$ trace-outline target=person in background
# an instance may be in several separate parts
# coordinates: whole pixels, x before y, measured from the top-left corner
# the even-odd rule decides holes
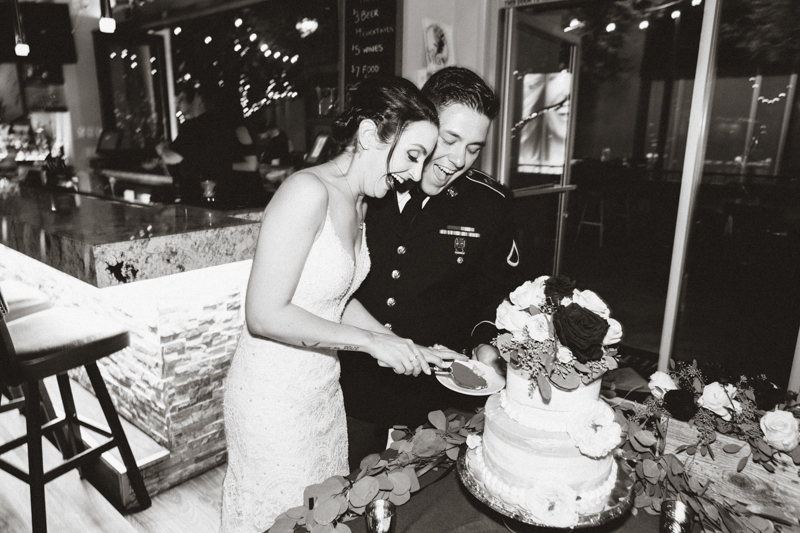
[[[365,197],[384,197],[396,183],[420,180],[424,163],[436,147],[437,130],[436,110],[414,85],[401,78],[370,78],[360,83],[351,100],[352,108],[334,123],[332,134],[344,151],[328,162],[294,173],[278,189],[264,212],[246,295],[244,327],[227,376],[224,403],[224,417],[229,463],[223,484],[222,531],[255,533],[267,530],[279,513],[302,503],[304,487],[333,476],[349,473],[347,424],[339,381],[339,350],[358,350],[399,376],[432,372],[428,365],[465,357],[419,346],[384,329],[352,296],[371,268],[364,227]]]
[[[288,136],[284,131],[277,127],[274,123],[270,123],[262,136],[266,141],[264,149],[261,158],[262,163],[270,165],[289,165],[290,144]]]
[[[440,344],[492,364],[502,364],[496,349],[489,344],[497,333],[493,325],[498,304],[523,281],[515,235],[512,192],[481,171],[472,168],[486,142],[490,125],[499,108],[493,92],[476,73],[463,68],[449,67],[435,72],[421,90],[437,107],[440,123],[438,141],[432,159],[428,161],[419,187],[370,200],[366,224],[374,267],[355,296],[375,318],[401,337],[409,337],[424,345]],[[414,428],[427,420],[428,411],[453,407],[468,410],[482,404],[485,399],[456,394],[435,381],[434,377],[403,381],[375,366],[362,353],[342,358],[342,387],[348,416],[373,427],[373,442],[354,444],[362,455],[384,449],[388,428],[397,423]]]
[[[193,87],[188,87],[179,93],[176,106],[186,118],[175,140],[168,146],[164,143],[158,145],[155,150],[169,167],[176,186],[176,197],[180,201],[197,205],[211,205],[225,207],[236,207],[241,204],[266,205],[266,195],[261,185],[255,146],[249,132],[243,123],[242,111],[235,92],[212,82]],[[207,180],[213,182],[213,197],[203,193],[207,190],[202,183]]]

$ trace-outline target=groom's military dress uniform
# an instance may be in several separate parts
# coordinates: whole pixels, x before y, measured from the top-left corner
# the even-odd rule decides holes
[[[497,307],[522,281],[513,217],[512,192],[481,171],[471,169],[436,196],[431,196],[406,231],[403,226],[396,193],[391,193],[381,199],[370,199],[366,219],[366,235],[372,263],[370,272],[355,296],[374,317],[398,335],[425,346],[440,344],[467,355],[480,343],[490,343],[497,333],[493,325]],[[395,374],[391,368],[380,367],[368,354],[347,352],[340,355],[346,412],[349,416],[387,427],[396,424],[415,426],[424,422],[429,411],[449,407],[472,408],[485,400],[451,392],[430,376],[413,377]]]

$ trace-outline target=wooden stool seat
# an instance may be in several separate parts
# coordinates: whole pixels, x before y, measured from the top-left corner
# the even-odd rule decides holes
[[[9,322],[17,319],[52,307],[52,302],[42,291],[15,280],[5,280],[0,283],[0,290],[5,298],[9,308],[9,313],[5,320]]]
[[[129,335],[127,329],[117,322],[96,314],[76,308],[55,307],[23,317],[8,324],[8,330],[14,345],[20,377],[23,381],[40,380],[87,364],[123,349],[129,345]]]
[[[113,404],[97,365],[97,360],[125,348],[129,343],[129,332],[118,323],[106,317],[76,308],[50,308],[6,323],[8,308],[0,288],[0,382],[5,392],[21,383],[24,397],[8,394],[10,402],[0,406],[0,412],[24,407],[27,431],[25,435],[0,445],[0,455],[22,445],[28,445],[28,473],[0,458],[0,468],[30,485],[32,531],[36,533],[46,533],[45,484],[70,470],[79,468],[90,461],[96,461],[102,453],[117,447],[127,471],[128,477],[141,509],[148,508],[152,503]],[[104,413],[110,432],[78,418],[67,371],[81,366],[85,368],[96,396]],[[47,422],[40,411],[42,379],[53,375],[57,378],[65,415]],[[42,461],[42,435],[63,431],[66,444],[62,448],[63,463],[45,472]],[[82,426],[108,439],[96,446],[86,449],[80,434]]]

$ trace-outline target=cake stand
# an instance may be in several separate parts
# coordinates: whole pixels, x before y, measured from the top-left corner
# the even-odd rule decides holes
[[[622,458],[614,457],[617,464],[617,480],[607,499],[602,511],[590,514],[580,514],[577,524],[572,528],[581,528],[594,527],[610,521],[623,515],[631,508],[633,501],[632,495],[634,480],[634,471]],[[537,521],[534,517],[517,507],[506,503],[488,492],[482,482],[475,477],[469,467],[467,460],[467,452],[462,451],[457,462],[457,469],[461,480],[465,487],[479,500],[494,510],[509,518],[522,523],[540,527],[552,527]],[[515,529],[507,522],[506,526],[511,532]]]

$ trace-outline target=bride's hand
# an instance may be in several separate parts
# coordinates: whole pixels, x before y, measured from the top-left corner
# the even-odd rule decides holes
[[[430,369],[427,363],[426,355],[422,350],[428,350],[415,344],[410,340],[392,335],[373,332],[371,346],[367,347],[366,351],[375,358],[380,366],[392,368],[397,374],[412,374],[416,377],[421,371],[430,374]]]

